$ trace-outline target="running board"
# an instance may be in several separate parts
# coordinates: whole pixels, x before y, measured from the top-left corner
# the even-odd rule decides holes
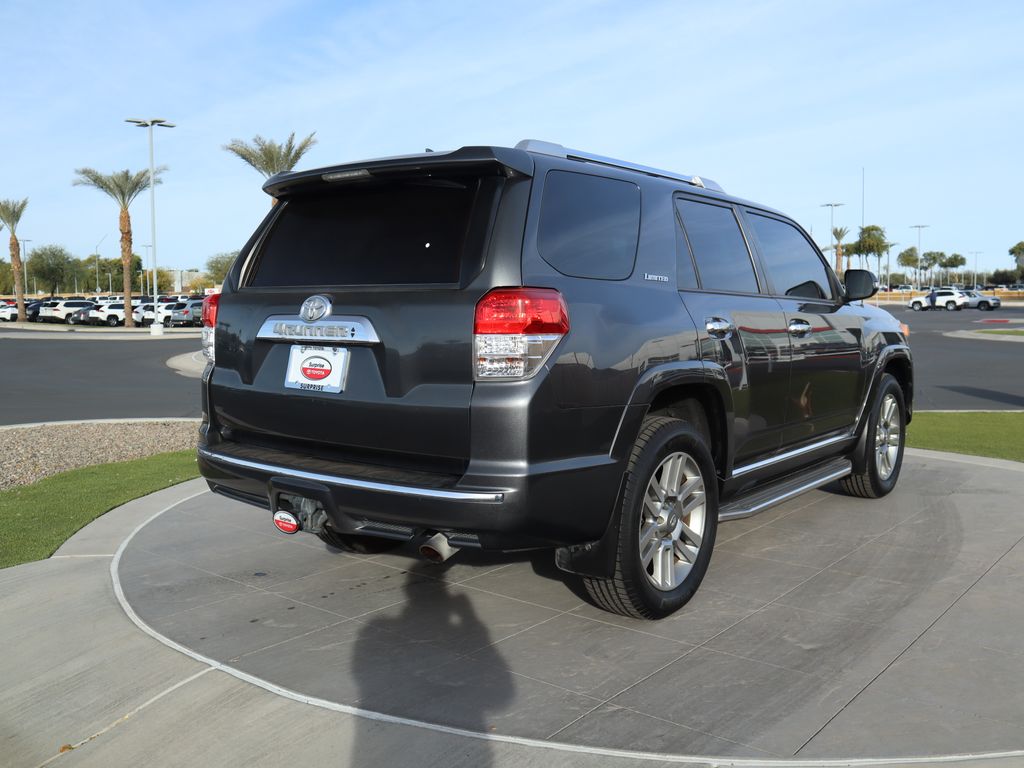
[[[748,493],[721,506],[719,510],[719,522],[749,517],[806,492],[851,474],[852,470],[852,461],[846,458],[837,458],[787,477],[766,486],[758,487]]]

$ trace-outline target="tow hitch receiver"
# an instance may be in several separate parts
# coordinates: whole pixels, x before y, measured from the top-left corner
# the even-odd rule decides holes
[[[299,520],[289,512],[283,510],[279,510],[273,514],[273,521],[278,530],[286,534],[293,534],[301,530],[301,525]]]

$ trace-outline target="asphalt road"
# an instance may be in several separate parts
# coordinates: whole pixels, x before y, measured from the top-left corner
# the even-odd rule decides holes
[[[23,332],[16,338],[0,338],[0,367],[4,381],[0,401],[0,424],[99,418],[166,417],[200,417],[198,381],[178,374],[165,364],[169,358],[197,350],[198,338],[170,339],[111,340],[39,338],[35,333]],[[890,304],[889,311],[910,326],[916,373],[916,409],[921,410],[1024,410],[1024,346],[1007,342],[952,338],[942,335],[948,331],[1007,326],[988,324],[992,321],[1019,320],[1009,326],[1024,328],[1024,308],[1009,308],[990,313],[974,310],[917,312]]]
[[[23,332],[24,338],[0,338],[0,369],[3,379],[0,401],[0,424],[7,424],[84,419],[154,417],[200,417],[199,380],[180,375],[166,365],[167,358],[196,350],[200,344],[197,338],[124,340],[60,339],[41,339],[31,332]]]
[[[1006,308],[991,312],[966,309],[958,312],[936,311],[917,312],[891,305],[887,310],[911,327],[910,341],[914,356],[915,374],[915,410],[1024,410],[1024,345],[1002,341],[953,338],[943,335],[950,331],[992,328],[1018,328],[1024,330],[1024,308]]]

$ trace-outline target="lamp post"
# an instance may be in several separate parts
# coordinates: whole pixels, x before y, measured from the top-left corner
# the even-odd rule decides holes
[[[94,250],[96,265],[96,293],[99,294],[100,290],[100,284],[99,253],[99,247],[105,239],[108,233],[103,236],[96,246]]]
[[[147,276],[147,287],[144,291],[149,293],[154,303],[156,299],[155,290],[155,276],[156,272],[155,265],[151,274],[146,274],[146,264],[150,264],[150,249],[152,248],[151,244],[143,244],[142,248],[146,249],[146,253],[143,268],[143,274]]]
[[[24,287],[23,285],[24,294],[28,292],[28,270],[27,257],[28,251],[27,244],[33,241],[23,238],[20,240],[22,247],[22,256]]]
[[[113,295],[112,288],[112,274],[111,272],[107,272],[108,280],[108,294]]]
[[[150,184],[151,212],[151,235],[153,266],[154,308],[154,321],[151,327],[151,334],[160,335],[163,331],[163,325],[157,322],[155,309],[157,300],[157,259],[156,236],[155,193],[155,173],[153,139],[153,127],[158,126],[168,128],[174,128],[174,124],[162,119],[126,119],[126,122],[148,129],[149,144]]]
[[[911,225],[910,229],[911,228],[917,229],[918,237],[918,255],[919,261],[923,255],[921,249],[921,231],[922,229],[930,227],[930,225],[924,224],[918,224],[916,225]],[[919,288],[922,286],[918,286]]]
[[[844,206],[846,203],[838,202],[821,204],[820,207],[830,207],[830,236],[833,241],[833,250],[834,260],[836,263],[836,271],[837,273],[841,271],[841,264],[839,264],[837,252],[837,243],[834,234],[834,208]]]
[[[977,265],[978,261],[978,257],[982,252],[977,251],[973,251],[968,254],[974,256],[974,276],[973,281],[972,290],[976,290],[979,284],[977,278],[978,274]]]

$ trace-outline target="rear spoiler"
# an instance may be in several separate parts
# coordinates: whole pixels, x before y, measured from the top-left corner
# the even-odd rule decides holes
[[[531,177],[534,170],[534,161],[527,151],[500,147],[464,147],[450,152],[430,152],[413,155],[375,159],[307,171],[282,173],[269,178],[262,187],[265,192],[276,198],[304,188],[326,184],[365,181],[396,176],[452,171],[462,174],[476,172],[487,175],[522,176]]]

